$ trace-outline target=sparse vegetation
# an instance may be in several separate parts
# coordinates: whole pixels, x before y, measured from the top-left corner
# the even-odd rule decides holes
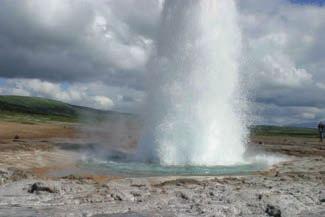
[[[314,138],[318,137],[318,133],[317,129],[307,128],[288,127],[270,126],[256,126],[252,128],[251,129],[252,135],[257,136],[279,136],[286,137],[284,136],[291,137],[312,138]]]
[[[9,96],[0,96],[0,120],[12,122],[17,122],[27,124],[32,124],[48,122],[99,122],[111,119],[125,117],[135,117],[129,114],[123,114],[116,112],[108,111],[104,111],[78,106],[68,104],[59,101],[35,97]],[[318,137],[317,129],[304,128],[269,126],[255,126],[251,128],[252,136],[284,136],[295,137],[314,138]]]
[[[127,115],[116,112],[108,111],[103,111],[90,108],[72,105],[65,103],[59,101],[35,97],[11,96],[0,96],[0,120],[30,124],[56,121],[57,122],[98,122],[109,119],[116,118]]]

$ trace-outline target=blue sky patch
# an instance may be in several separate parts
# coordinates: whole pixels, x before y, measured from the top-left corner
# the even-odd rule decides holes
[[[0,78],[0,86],[2,86],[6,81],[6,79]]]
[[[70,83],[65,81],[65,82],[60,83],[61,88],[65,91],[67,91],[70,87],[71,86]]]
[[[325,0],[289,0],[292,2],[298,4],[310,4],[324,6],[325,2]]]

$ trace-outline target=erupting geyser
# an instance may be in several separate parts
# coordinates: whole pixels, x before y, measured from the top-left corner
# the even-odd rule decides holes
[[[231,0],[165,0],[161,22],[160,31],[157,41],[156,51],[152,58],[148,67],[148,98],[145,111],[145,131],[139,146],[138,152],[142,159],[157,162],[163,165],[185,165],[202,166],[231,165],[243,162],[247,132],[245,117],[243,110],[246,103],[241,88],[238,69],[241,47],[241,36],[237,21],[238,17],[235,2]]]

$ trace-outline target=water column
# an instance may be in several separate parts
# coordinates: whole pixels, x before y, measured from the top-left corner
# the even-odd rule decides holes
[[[158,37],[156,43],[156,50],[148,66],[147,75],[147,100],[144,110],[145,129],[139,145],[138,156],[146,161],[151,161],[166,165],[183,165],[202,166],[231,165],[243,162],[243,157],[247,135],[246,121],[244,113],[246,102],[240,83],[239,66],[241,51],[241,35],[238,23],[238,16],[235,1],[231,0],[165,0]]]

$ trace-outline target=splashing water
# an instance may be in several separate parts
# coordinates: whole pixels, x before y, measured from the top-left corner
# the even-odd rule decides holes
[[[237,21],[238,17],[235,2],[231,0],[166,0],[163,9],[159,36],[157,40],[157,47],[148,67],[148,98],[145,111],[145,131],[139,146],[138,154],[140,158],[150,161],[157,162],[163,165],[184,165],[207,166],[240,164],[244,161],[243,157],[247,135],[247,130],[244,112],[246,103],[245,98],[240,86],[240,79],[238,70],[241,47],[241,36]]]

